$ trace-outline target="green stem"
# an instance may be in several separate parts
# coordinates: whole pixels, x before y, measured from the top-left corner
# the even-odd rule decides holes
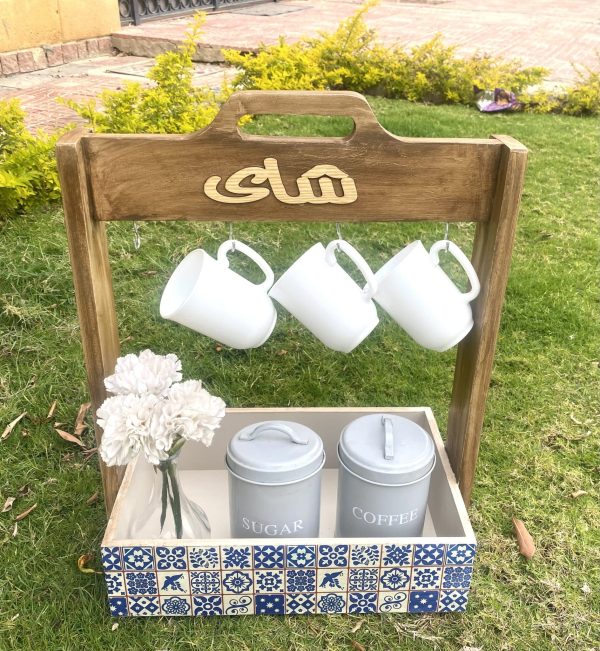
[[[171,502],[172,506],[176,530],[176,538],[182,538],[182,524],[181,507],[180,496],[175,467],[172,461],[167,461],[167,472],[169,476],[171,484],[171,489],[173,497]]]
[[[168,478],[165,470],[161,468],[162,478],[161,508],[160,527],[161,534],[163,529],[166,516],[167,507],[168,489]]]
[[[177,439],[168,452],[169,457],[172,457],[182,448],[186,441],[186,439],[182,438],[178,438],[180,439]]]

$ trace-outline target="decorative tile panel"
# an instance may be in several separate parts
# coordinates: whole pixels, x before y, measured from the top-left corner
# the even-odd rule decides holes
[[[316,546],[312,545],[291,545],[287,547],[286,556],[286,563],[287,567],[306,568],[314,568],[316,565]]]
[[[223,601],[221,595],[216,595],[211,594],[207,595],[193,596],[193,614],[196,616],[200,615],[205,616],[223,615]]]
[[[190,594],[189,573],[184,571],[169,572],[158,572],[156,573],[159,592],[160,595],[166,596],[186,594]]]
[[[125,580],[127,592],[128,595],[152,595],[158,593],[157,582],[157,576],[155,572],[125,572]]]
[[[475,544],[437,543],[397,544],[391,541],[374,543],[369,542],[330,544],[309,544],[205,545],[180,545],[116,547],[102,547],[102,558],[111,616],[176,616],[333,614],[462,612],[466,608],[476,549]]]
[[[105,572],[105,580],[109,596],[125,596],[125,583],[124,576],[122,572]]]
[[[378,604],[380,613],[389,613],[406,612],[408,607],[408,599],[409,591],[402,591],[393,593],[385,592],[379,592],[379,602]]]
[[[241,615],[254,614],[254,600],[253,596],[247,595],[237,596],[227,595],[223,595],[223,606],[225,615]]]
[[[124,570],[154,570],[154,558],[153,549],[150,547],[143,547],[125,547],[123,550]]]
[[[140,597],[129,597],[129,606],[130,614],[138,616],[154,616],[160,614],[160,606],[158,597],[150,596],[144,596]]]
[[[469,589],[473,570],[472,566],[460,566],[446,565],[444,569],[442,580],[442,589]]]
[[[348,563],[349,545],[318,545],[318,566],[323,568],[334,567],[347,567]]]
[[[352,545],[350,553],[350,564],[353,567],[368,566],[380,566],[380,545]]]
[[[276,546],[272,545],[267,545],[263,546],[254,546],[254,567],[267,569],[282,568],[284,567],[284,546],[280,545]]]
[[[170,616],[185,616],[191,614],[191,608],[190,597],[174,596],[172,597],[160,597],[162,615],[163,614]]]
[[[454,590],[450,591],[442,591],[439,604],[439,612],[463,612],[466,608],[468,597],[468,591],[460,590]]]
[[[220,550],[216,547],[191,547],[188,552],[190,569],[219,569],[221,564],[220,561]],[[229,555],[231,557],[232,553],[231,551]],[[232,548],[226,548],[230,550]],[[242,555],[243,558],[246,555]]]
[[[221,584],[221,573],[218,571],[213,570],[209,571],[190,571],[190,584],[192,594],[200,593],[211,594],[221,594],[222,589]]]
[[[476,550],[476,546],[472,544],[457,544],[453,545],[448,545],[448,548],[446,556],[446,564],[454,564],[461,565],[472,564]]]
[[[121,558],[121,548],[117,547],[103,547],[101,550],[102,563],[105,571],[116,571],[123,570],[123,566]]]
[[[317,612],[321,614],[337,614],[346,612],[347,602],[347,593],[333,593],[317,594]]]
[[[348,572],[348,568],[342,568],[334,567],[332,568],[319,568],[317,571],[317,590],[325,592],[347,590]]]
[[[187,556],[185,547],[181,546],[176,547],[156,547],[157,570],[183,570],[187,569]]]
[[[283,570],[256,570],[254,574],[255,586],[256,593],[281,593],[285,592],[285,583]]]
[[[377,611],[377,592],[371,592],[369,593],[349,593],[349,605],[348,612],[352,614],[369,613],[373,613]]]
[[[253,582],[252,572],[237,570],[233,570],[229,572],[226,571],[222,572],[222,578],[223,592],[226,593],[238,594],[252,592]]]
[[[257,594],[255,598],[255,614],[282,615],[286,613],[285,602],[285,595],[281,594]]]

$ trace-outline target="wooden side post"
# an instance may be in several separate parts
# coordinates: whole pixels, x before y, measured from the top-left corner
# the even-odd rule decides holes
[[[81,138],[85,131],[79,129],[64,136],[57,145],[57,155],[73,278],[81,331],[81,335],[89,388],[94,412],[107,396],[102,379],[113,371],[119,352],[119,342],[106,234],[104,223],[93,219]],[[106,467],[100,459],[106,510],[110,514],[125,468]],[[101,433],[97,424],[95,428],[96,442],[100,443]]]
[[[449,414],[446,448],[466,505],[470,503],[488,389],[490,381],[503,301],[509,272],[516,225],[527,160],[527,149],[513,138],[505,136],[495,136],[503,145],[496,191],[489,221],[477,223],[472,258],[481,283],[481,291],[473,307],[475,325],[469,336],[459,345],[456,362],[452,397]]]

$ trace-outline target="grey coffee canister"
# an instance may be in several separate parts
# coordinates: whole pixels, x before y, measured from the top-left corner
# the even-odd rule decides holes
[[[342,537],[389,537],[420,536],[423,530],[431,473],[435,465],[435,448],[432,438],[424,429],[409,419],[391,414],[371,414],[359,418],[348,424],[341,434],[338,450],[340,464],[338,490],[338,501],[336,535]]]
[[[229,492],[231,535],[235,538],[284,537],[288,538],[317,537],[319,532],[321,471],[325,460],[322,440],[313,430],[301,424],[288,421],[266,421],[247,426],[235,434],[228,446],[226,460],[229,477]]]

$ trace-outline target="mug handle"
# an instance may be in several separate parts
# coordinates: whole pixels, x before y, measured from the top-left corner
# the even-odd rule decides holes
[[[228,268],[229,266],[229,261],[226,254],[232,251],[238,251],[244,254],[257,264],[266,277],[266,280],[256,286],[266,292],[274,284],[274,273],[266,261],[255,251],[244,243],[234,239],[229,239],[222,243],[219,248],[217,254],[217,261]]]
[[[268,431],[275,431],[283,433],[287,435],[294,444],[307,445],[309,441],[298,436],[293,429],[286,425],[279,423],[264,423],[259,425],[253,430],[244,433],[239,436],[240,440],[254,440],[259,435]]]
[[[470,302],[477,297],[480,291],[480,283],[476,272],[469,259],[456,244],[448,240],[440,240],[432,245],[429,253],[431,258],[435,265],[439,265],[439,251],[446,250],[452,254],[464,270],[468,278],[471,287],[470,291],[461,294],[466,302]]]
[[[377,282],[373,273],[368,264],[359,252],[354,247],[344,240],[338,239],[330,242],[326,248],[326,262],[332,266],[338,263],[334,252],[338,249],[344,252],[353,262],[362,274],[368,286],[363,291],[365,300],[370,300],[377,291]]]

